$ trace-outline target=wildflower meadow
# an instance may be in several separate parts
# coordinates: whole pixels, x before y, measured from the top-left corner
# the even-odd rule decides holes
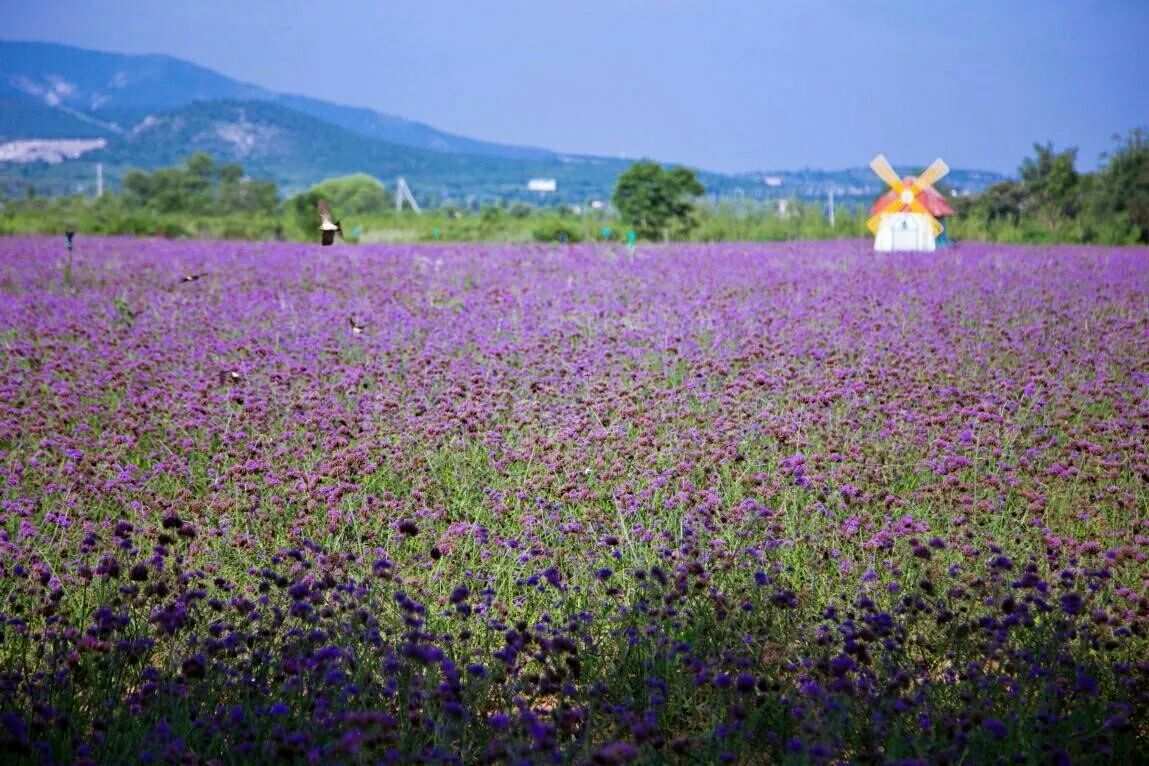
[[[659,246],[441,245],[319,248],[300,244],[78,238],[70,260],[61,237],[0,239],[0,758],[4,763],[307,764],[840,764],[1138,763],[1149,743],[1149,250],[964,244],[938,254],[873,254],[867,241]]]

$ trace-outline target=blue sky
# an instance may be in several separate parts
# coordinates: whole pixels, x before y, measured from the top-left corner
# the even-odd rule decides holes
[[[333,1],[255,0],[0,0],[3,38],[45,40],[119,52],[171,54],[269,88],[374,108],[478,138],[598,154],[654,157],[721,171],[861,166],[879,149],[897,163],[925,163],[940,154],[952,165],[1013,172],[1036,140],[1080,147],[1080,168],[1092,169],[1114,133],[1149,124],[1149,2],[1134,0],[921,2],[798,0],[601,0]]]

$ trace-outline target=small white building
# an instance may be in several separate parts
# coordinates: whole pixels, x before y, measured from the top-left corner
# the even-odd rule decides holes
[[[931,252],[935,250],[936,240],[930,218],[923,214],[911,212],[900,212],[884,214],[879,223],[874,245],[875,251],[882,252],[907,251],[918,251]]]
[[[557,189],[557,183],[556,179],[550,178],[536,178],[529,180],[527,185],[528,191],[546,193],[555,192]]]

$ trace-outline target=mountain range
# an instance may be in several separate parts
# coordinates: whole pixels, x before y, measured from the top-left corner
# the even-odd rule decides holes
[[[129,168],[152,169],[177,163],[193,152],[204,150],[223,162],[240,162],[251,176],[275,180],[287,194],[305,188],[325,178],[356,172],[368,172],[389,184],[398,176],[404,177],[423,203],[525,200],[541,204],[609,198],[615,180],[631,160],[555,152],[542,148],[487,142],[442,131],[425,124],[370,109],[346,106],[300,95],[277,93],[170,56],[106,53],[51,43],[0,41],[0,191],[11,193],[33,188],[42,193],[91,191],[98,162],[108,183],[114,185]],[[699,178],[712,197],[821,198],[832,188],[843,201],[868,199],[884,189],[866,166],[840,171],[810,170],[721,174],[699,170]],[[1004,177],[987,171],[954,170],[945,181],[959,193],[977,192]],[[526,189],[530,178],[555,178],[558,191],[542,196]]]

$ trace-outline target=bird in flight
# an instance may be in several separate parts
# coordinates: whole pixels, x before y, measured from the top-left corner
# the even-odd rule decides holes
[[[356,320],[354,316],[349,316],[348,321],[351,331],[355,335],[361,334],[365,328],[366,325]]]
[[[75,233],[73,230],[65,231],[66,243],[66,247],[70,252],[73,248],[73,241]]]
[[[183,276],[179,281],[181,283],[187,283],[196,281],[208,275],[205,273],[191,273]]]
[[[318,200],[317,207],[321,220],[320,228],[321,234],[321,242],[323,246],[328,246],[333,244],[336,232],[342,239],[343,235],[341,226],[339,221],[333,221],[331,212],[326,200]]]

